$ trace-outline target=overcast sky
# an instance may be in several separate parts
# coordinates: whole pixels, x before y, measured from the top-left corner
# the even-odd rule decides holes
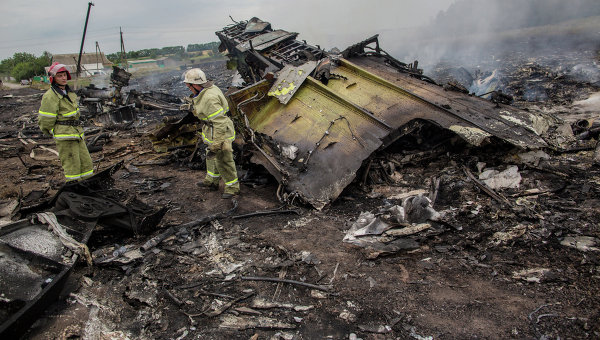
[[[96,0],[91,8],[84,49],[85,53],[95,53],[97,41],[102,52],[108,54],[120,51],[119,26],[123,29],[124,43],[126,51],[169,46],[186,46],[192,43],[203,43],[219,40],[214,33],[230,23],[230,15],[236,20],[247,20],[254,16],[271,23],[274,28],[300,33],[298,38],[326,49],[337,47],[341,49],[378,33],[383,48],[410,28],[426,24],[441,10],[445,10],[454,0],[256,0],[249,1],[236,0]],[[12,57],[15,52],[27,52],[39,56],[44,50],[54,54],[79,52],[88,3],[80,0],[0,0],[0,33],[0,60]]]

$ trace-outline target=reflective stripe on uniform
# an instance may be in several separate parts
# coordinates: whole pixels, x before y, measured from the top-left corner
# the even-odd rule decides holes
[[[202,118],[202,120],[208,120],[214,118],[218,116],[224,112],[226,112],[230,109],[228,107],[226,108],[222,108],[213,113],[209,115],[205,118]]]
[[[228,139],[233,140],[235,140],[235,131],[233,131],[233,136],[232,137],[228,137]]]
[[[53,113],[46,112],[40,111],[38,111],[39,115],[43,116],[52,117],[57,117],[57,114]]]
[[[230,186],[238,182],[238,178],[237,178],[233,180],[225,183],[226,186]]]
[[[70,139],[74,137],[80,138],[83,139],[83,133],[81,134],[68,134],[54,135],[54,138],[57,139]]]
[[[220,174],[216,174],[211,172],[207,170],[207,174],[211,177],[215,178],[219,178],[221,176]]]
[[[78,179],[82,177],[86,177],[91,175],[93,174],[93,170],[92,170],[76,175],[65,175],[66,178],[71,180]]]
[[[217,116],[222,113],[224,109],[222,108],[213,113],[209,115],[205,118],[202,118],[202,120],[208,120]]]
[[[79,112],[79,108],[78,108],[74,111],[63,114],[63,117],[69,117],[75,115]]]
[[[204,133],[205,132],[202,132],[202,136],[204,140],[211,144],[213,143],[213,141],[209,140]]]
[[[92,170],[85,172],[81,174],[81,177],[84,177],[89,176],[93,174],[93,168]]]

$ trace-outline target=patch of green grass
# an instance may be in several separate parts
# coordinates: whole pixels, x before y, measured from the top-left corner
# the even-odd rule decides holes
[[[40,90],[47,90],[50,88],[50,84],[42,82],[34,81],[30,86],[30,88],[32,88]]]

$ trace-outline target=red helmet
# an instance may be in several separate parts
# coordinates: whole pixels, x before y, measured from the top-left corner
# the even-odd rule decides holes
[[[71,76],[65,65],[57,62],[55,62],[49,67],[48,72],[50,83],[54,82],[53,81],[54,75],[55,77],[57,73],[62,72],[67,72],[67,79],[71,81]]]

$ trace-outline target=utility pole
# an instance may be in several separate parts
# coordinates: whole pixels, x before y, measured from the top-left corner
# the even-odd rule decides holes
[[[97,41],[95,42],[96,46],[96,63],[97,61],[96,69],[99,70],[100,70],[99,65],[99,59],[101,56],[101,51],[98,43]],[[103,61],[102,59],[102,63],[103,65]]]
[[[125,60],[125,62],[124,66],[125,70],[128,70],[128,66],[126,54],[125,50],[123,37],[123,33],[120,26],[120,35],[121,53],[121,63],[123,67],[123,60]]]
[[[87,13],[84,28],[82,40],[78,59],[77,64],[77,69],[76,73],[77,77],[79,77],[81,69],[81,60],[82,52],[84,44],[87,27],[91,6],[95,5],[91,2],[89,2],[88,5]]]

